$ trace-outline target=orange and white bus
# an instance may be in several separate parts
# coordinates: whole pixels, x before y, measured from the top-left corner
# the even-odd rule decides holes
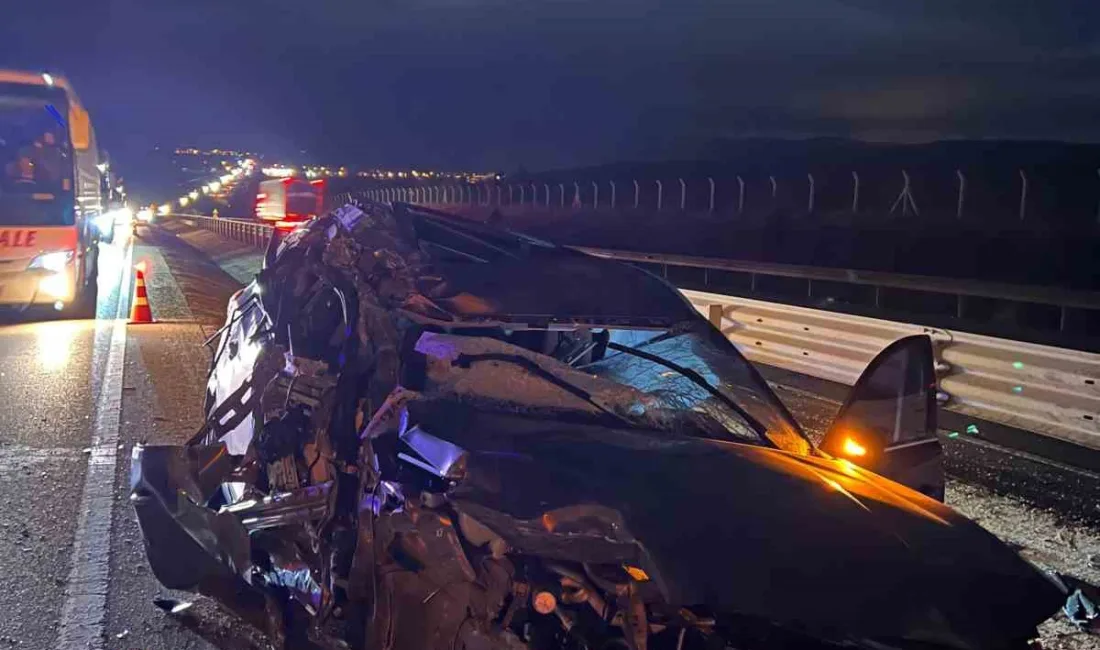
[[[0,305],[25,308],[32,305],[51,305],[57,309],[72,308],[82,311],[95,307],[99,232],[97,218],[104,213],[99,154],[89,116],[66,78],[48,73],[0,70]]]

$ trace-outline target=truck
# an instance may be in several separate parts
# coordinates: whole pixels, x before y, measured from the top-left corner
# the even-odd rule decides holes
[[[276,226],[294,224],[307,221],[322,213],[324,197],[324,179],[309,181],[291,178],[265,180],[260,183],[256,198],[255,213],[257,218],[269,222],[274,222]]]

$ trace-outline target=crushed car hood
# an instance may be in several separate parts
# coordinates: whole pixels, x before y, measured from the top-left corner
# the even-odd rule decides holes
[[[538,531],[551,538],[561,514],[587,506],[607,523],[601,536],[617,548],[634,547],[637,557],[620,559],[639,563],[659,586],[668,602],[690,604],[822,630],[844,630],[844,638],[920,641],[961,648],[996,647],[1024,637],[1058,608],[1063,596],[1049,580],[989,533],[935,500],[842,461],[799,456],[769,448],[684,437],[673,434],[562,423],[515,414],[485,414],[461,407],[420,407],[409,405],[422,428],[467,450],[465,475],[449,496],[457,508],[484,523],[521,551],[553,555],[561,540],[540,546]],[[572,537],[571,557],[584,557],[580,531],[557,531]],[[592,562],[608,561],[608,544],[594,544]]]

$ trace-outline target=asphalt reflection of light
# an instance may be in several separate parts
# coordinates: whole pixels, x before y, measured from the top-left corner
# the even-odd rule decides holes
[[[40,367],[48,373],[55,373],[65,370],[74,352],[74,347],[80,333],[94,327],[92,321],[77,321],[60,321],[39,323],[33,328],[36,336],[37,357]]]
[[[101,243],[99,248],[98,295],[96,314],[99,319],[113,319],[117,313],[115,307],[119,300],[128,300],[129,296],[122,295],[120,289],[129,286],[125,273],[133,273],[130,268],[131,252],[131,232],[129,228],[120,228],[116,230],[114,241],[110,243]]]

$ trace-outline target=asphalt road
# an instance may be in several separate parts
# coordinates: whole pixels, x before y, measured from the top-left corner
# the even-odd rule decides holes
[[[0,586],[0,648],[92,648],[158,650],[193,648],[232,650],[266,649],[264,638],[220,611],[212,602],[182,594],[168,594],[150,575],[127,493],[130,450],[136,441],[178,443],[192,434],[199,421],[202,391],[209,357],[202,343],[224,320],[226,300],[240,284],[224,269],[164,230],[143,230],[136,242],[122,241],[104,247],[97,321],[7,319],[0,324]],[[1088,518],[1075,517],[1073,500],[1053,505],[1012,492],[1014,483],[952,480],[947,491],[949,504],[975,519],[1037,562],[1100,584],[1100,539],[1100,529]],[[1039,467],[1064,485],[1096,489],[1095,477],[1074,475],[1066,468],[998,450],[967,451],[970,447],[951,450],[951,457],[998,474],[1036,475]],[[837,400],[778,380],[780,395],[811,431],[823,429]],[[146,262],[148,290],[157,324],[125,327],[116,317],[127,314],[131,266],[137,260]],[[1043,628],[1046,648],[1100,648],[1100,638],[1083,636],[1055,620]],[[168,595],[196,603],[184,616],[168,616],[152,605],[153,597]]]

